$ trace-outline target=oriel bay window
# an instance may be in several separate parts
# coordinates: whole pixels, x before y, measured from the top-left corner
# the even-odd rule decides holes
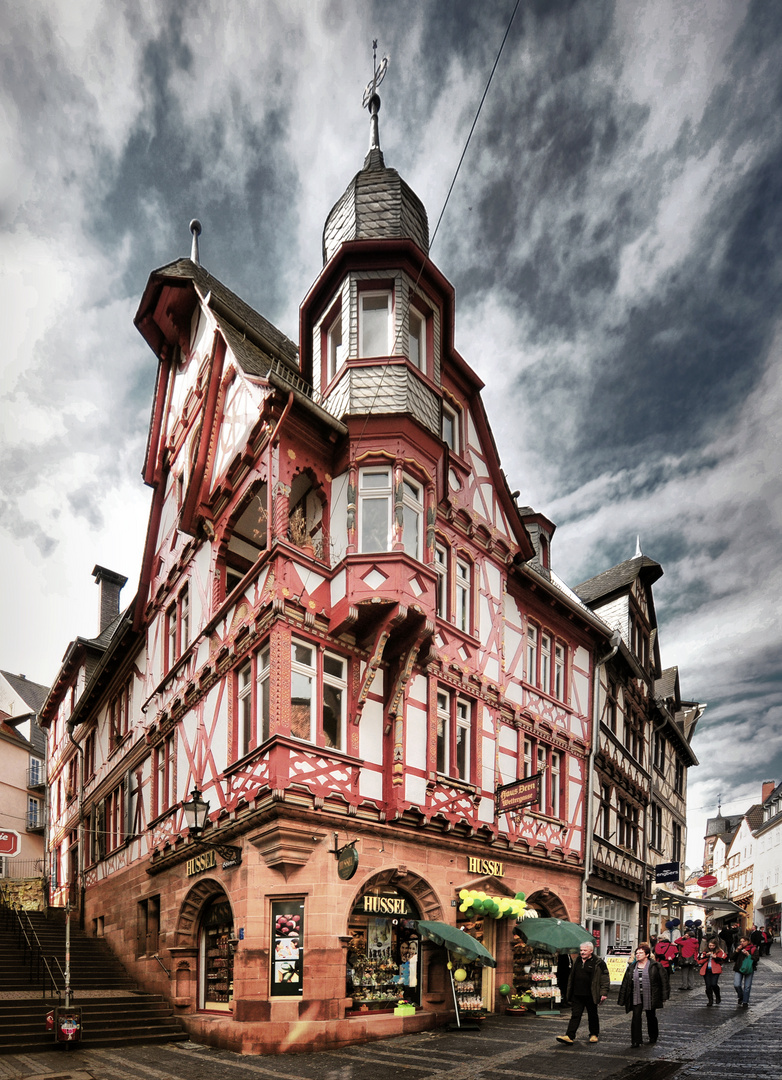
[[[441,688],[437,692],[437,728],[436,767],[438,772],[451,778],[471,783],[472,763],[472,701]]]
[[[291,736],[318,745],[342,751],[346,749],[347,659],[321,649],[310,643],[294,639],[291,648]]]

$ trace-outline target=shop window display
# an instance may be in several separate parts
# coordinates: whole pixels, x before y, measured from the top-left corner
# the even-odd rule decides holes
[[[417,915],[408,899],[397,894],[382,897],[371,895],[361,897],[351,914],[348,931],[352,939],[347,951],[346,994],[353,999],[352,1014],[394,1009],[401,1000],[414,1005],[420,1005],[420,944],[414,919],[405,916]]]
[[[296,996],[303,994],[303,933],[304,903],[299,899],[276,902],[271,904],[272,926],[272,975],[271,992],[272,996]]]
[[[206,912],[202,924],[200,965],[202,977],[201,981],[200,1008],[212,1011],[230,1011],[232,1007],[233,989],[233,918],[230,905],[226,900],[220,899],[211,903]]]

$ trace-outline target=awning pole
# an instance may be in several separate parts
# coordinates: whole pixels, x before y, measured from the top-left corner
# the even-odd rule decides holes
[[[450,953],[448,953],[450,966],[449,971],[456,1017],[457,1027],[461,1028],[459,1006],[455,990],[455,984],[453,974],[452,963],[450,960]]]

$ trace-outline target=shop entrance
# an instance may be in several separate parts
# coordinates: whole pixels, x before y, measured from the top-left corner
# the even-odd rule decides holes
[[[203,910],[199,931],[199,951],[198,1008],[207,1011],[230,1012],[232,1008],[233,990],[233,969],[234,933],[232,909],[225,893],[221,892],[211,898]]]
[[[408,894],[389,885],[376,887],[360,896],[351,911],[347,929],[352,941],[347,949],[346,994],[353,999],[351,1014],[392,1010],[401,999],[416,1006],[420,1005],[421,991],[420,940],[415,926],[421,912]]]

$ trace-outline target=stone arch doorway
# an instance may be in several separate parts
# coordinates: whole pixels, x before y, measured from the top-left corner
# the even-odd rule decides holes
[[[545,888],[526,897],[527,905],[537,911],[539,917],[554,918],[570,921],[570,917],[566,908],[560,897],[549,889]]]
[[[180,908],[176,930],[178,946],[171,952],[178,954],[175,972],[176,997],[192,997],[195,986],[195,1005],[200,1010],[210,1012],[231,1012],[233,999],[233,961],[236,942],[231,902],[222,885],[215,880],[207,878],[197,883],[187,894]]]
[[[391,1011],[402,996],[411,1005],[420,1006],[422,1002],[422,987],[428,976],[423,969],[423,958],[418,928],[418,919],[441,919],[441,906],[432,887],[418,875],[391,868],[369,877],[355,893],[347,918],[346,934],[342,938],[346,951],[346,994],[352,1001],[351,1012],[376,1012]]]

